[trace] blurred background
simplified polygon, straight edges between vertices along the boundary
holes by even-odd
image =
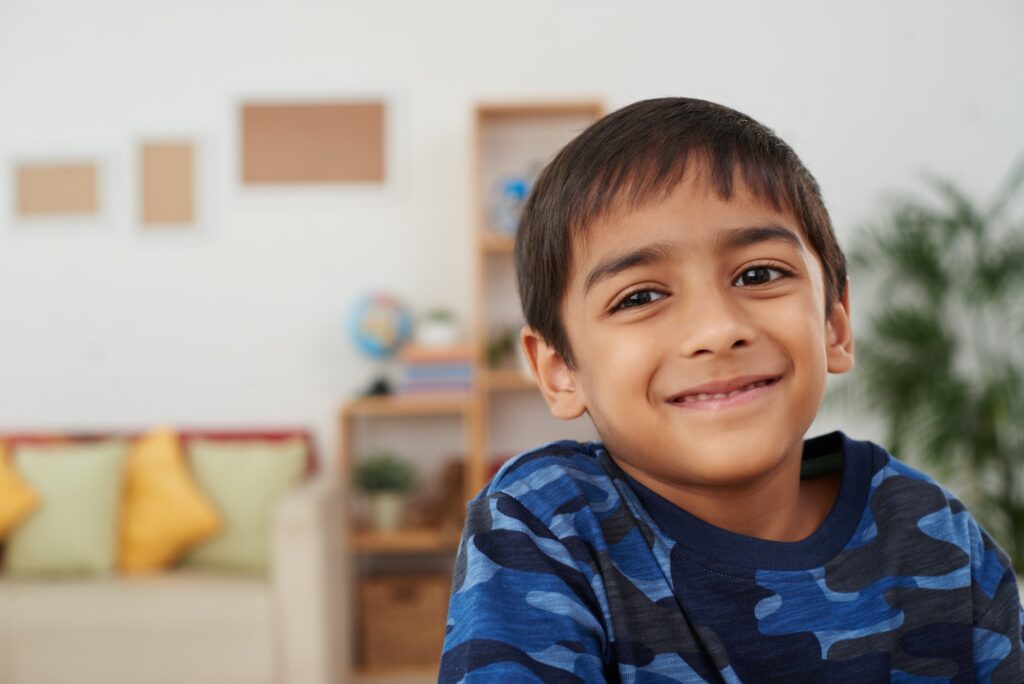
[[[1017,461],[1024,448],[1021,432],[1022,243],[1018,164],[1024,153],[1024,7],[1015,2],[808,3],[586,2],[302,2],[0,0],[0,520],[0,682],[248,682],[430,681],[436,669],[462,504],[509,455],[551,439],[594,437],[589,425],[551,420],[508,335],[520,321],[510,260],[517,210],[541,164],[591,120],[641,98],[681,95],[710,99],[754,116],[789,142],[818,180],[843,247],[860,257],[853,272],[852,311],[865,369],[862,382],[839,383],[809,434],[836,430],[891,446],[976,504],[1004,547],[1019,559],[1024,522]]]

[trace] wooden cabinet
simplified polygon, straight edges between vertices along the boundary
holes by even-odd
[[[433,431],[437,422],[449,422],[461,445],[461,506],[478,493],[504,458],[539,444],[564,437],[592,439],[595,432],[585,419],[568,423],[552,418],[516,350],[497,360],[487,350],[502,335],[516,334],[523,323],[514,281],[513,251],[514,239],[507,216],[494,215],[503,185],[527,182],[565,144],[603,113],[603,106],[596,101],[481,104],[475,108],[471,135],[470,206],[473,238],[471,337],[474,384],[463,396],[441,398],[401,396],[362,398],[345,404],[340,411],[340,471],[345,477],[363,454],[359,437],[385,430],[388,421],[414,422]],[[392,570],[401,582],[409,582],[408,572],[422,568],[424,582],[436,581],[438,566],[453,560],[461,529],[413,524],[395,531],[379,532],[356,526],[349,530],[348,545],[357,566],[356,581],[364,584],[350,588],[357,601],[354,617],[365,615],[365,607],[357,600]],[[437,660],[410,668],[408,661],[391,668],[377,657],[369,667],[364,661],[357,670],[361,680],[371,681],[380,676],[411,673],[420,677],[401,681],[436,681]],[[433,444],[432,437],[426,434],[421,443],[425,448]],[[403,608],[395,607],[395,619],[400,619]],[[359,639],[359,624],[350,631]],[[361,518],[353,511],[352,521]],[[352,495],[354,507],[359,497]]]

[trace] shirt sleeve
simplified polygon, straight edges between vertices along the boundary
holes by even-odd
[[[506,494],[495,494],[472,501],[456,562],[439,682],[604,682],[604,658],[606,639],[601,612],[588,577],[585,546],[579,537],[560,539],[519,501]]]
[[[1007,556],[984,530],[974,524],[977,542],[973,546],[974,556],[972,560],[972,591],[974,607],[973,641],[974,647],[974,675],[979,684],[1024,683],[1024,651],[1022,647],[1022,623],[1024,612],[1021,605],[1016,575]]]

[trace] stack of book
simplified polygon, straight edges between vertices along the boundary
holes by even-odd
[[[395,391],[398,396],[417,396],[436,395],[447,396],[464,395],[472,389],[474,380],[472,348],[467,344],[438,346],[430,345],[406,344],[399,353],[400,363]]]

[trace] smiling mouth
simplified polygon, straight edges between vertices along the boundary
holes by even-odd
[[[724,408],[741,405],[758,398],[779,382],[781,378],[777,376],[759,379],[729,390],[696,392],[678,395],[670,399],[669,403],[678,406],[689,408]]]

